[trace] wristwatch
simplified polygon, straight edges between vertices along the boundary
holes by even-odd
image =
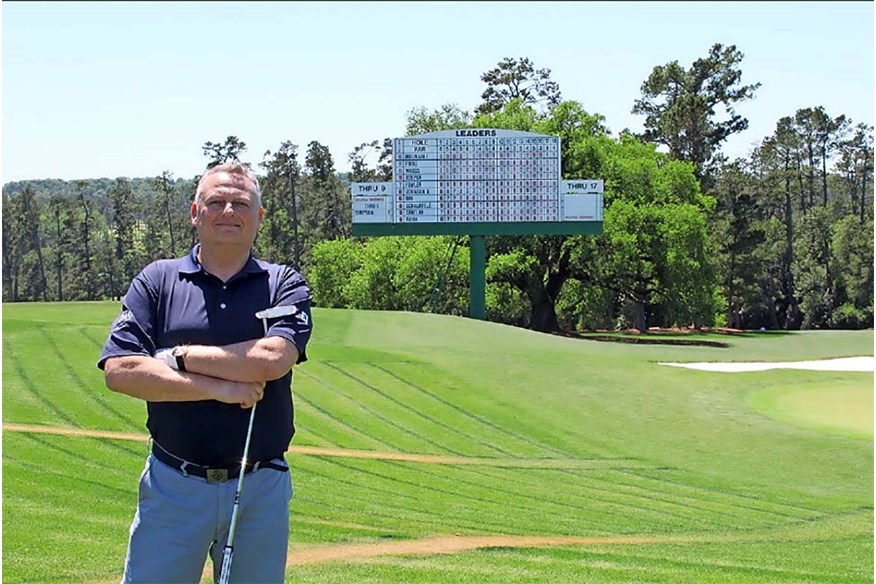
[[[178,371],[186,372],[184,357],[187,351],[187,347],[183,345],[179,345],[172,348],[171,355],[175,358]]]

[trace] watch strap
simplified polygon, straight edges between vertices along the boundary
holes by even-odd
[[[187,371],[185,364],[184,358],[185,350],[183,347],[177,347],[173,352],[173,356],[175,357],[177,369],[180,371],[185,372]]]

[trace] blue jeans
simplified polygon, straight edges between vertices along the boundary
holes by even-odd
[[[207,555],[212,557],[214,581],[218,581],[238,480],[234,479],[219,483],[211,483],[200,477],[187,476],[157,460],[150,453],[139,482],[139,502],[131,530],[122,584],[199,583],[201,578]],[[234,538],[231,581],[235,583],[284,583],[289,534],[289,504],[293,493],[290,473],[264,468],[245,475]],[[286,465],[284,460],[276,458],[275,463]]]

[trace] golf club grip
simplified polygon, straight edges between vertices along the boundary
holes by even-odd
[[[220,575],[219,584],[230,584],[231,564],[232,566],[233,548],[230,546],[226,545],[223,551],[222,569]]]

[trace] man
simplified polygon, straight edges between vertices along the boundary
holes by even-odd
[[[199,583],[208,552],[212,556],[214,579],[219,578],[251,410],[258,401],[235,534],[231,581],[244,583],[284,582],[292,483],[284,457],[294,432],[291,387],[292,365],[306,360],[305,349],[311,333],[309,288],[303,277],[292,268],[255,259],[250,252],[263,215],[257,178],[247,166],[235,161],[208,169],[199,181],[190,216],[199,241],[187,257],[153,262],[133,279],[98,363],[109,389],[146,400],[152,447],[139,483],[139,502],[130,532],[123,582],[127,584],[169,582]],[[280,305],[295,305],[297,313],[269,321],[267,335],[255,312]]]

